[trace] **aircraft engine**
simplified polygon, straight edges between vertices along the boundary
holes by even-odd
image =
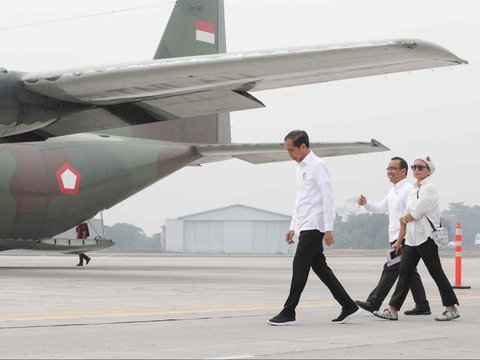
[[[0,102],[2,109],[0,116],[0,137],[15,135],[24,133],[45,127],[58,119],[60,110],[62,106],[61,102],[42,95],[36,94],[24,88],[20,79],[22,73],[10,72],[4,68],[0,68]]]

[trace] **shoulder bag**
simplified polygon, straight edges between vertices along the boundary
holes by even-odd
[[[449,243],[449,239],[448,232],[447,228],[442,227],[440,222],[440,226],[436,229],[433,224],[426,215],[425,215],[431,226],[433,231],[431,237],[434,241],[438,247],[440,247]]]

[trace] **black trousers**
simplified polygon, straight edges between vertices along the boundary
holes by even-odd
[[[309,230],[307,231],[301,231],[297,248],[293,262],[293,269],[290,292],[281,314],[295,318],[295,309],[299,302],[302,293],[306,284],[309,274],[311,268],[320,279],[328,288],[333,296],[342,307],[342,310],[349,310],[356,309],[357,306],[348,294],[327,264],[326,259],[323,253],[323,240],[324,234],[318,230]]]
[[[437,246],[430,237],[427,241],[418,246],[411,246],[405,245],[400,265],[398,282],[389,304],[399,310],[403,304],[408,292],[411,279],[420,259],[422,259],[430,275],[431,275],[437,286],[441,296],[443,306],[450,306],[458,304],[458,300],[449,281],[448,280],[442,268]]]
[[[389,266],[385,262],[380,279],[377,285],[368,296],[367,300],[372,306],[378,310],[395,283],[399,275],[401,261],[400,263]],[[415,269],[412,275],[411,281],[409,286],[416,305],[419,307],[428,307],[429,303],[426,297],[426,293],[420,276],[416,269]]]
[[[83,253],[79,253],[79,263],[82,264],[83,264],[83,261],[89,259],[89,257]]]

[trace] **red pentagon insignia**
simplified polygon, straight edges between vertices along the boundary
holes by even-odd
[[[63,194],[76,195],[78,192],[80,184],[81,176],[80,172],[71,165],[66,163],[56,171],[56,175],[58,183],[60,188],[60,192]]]

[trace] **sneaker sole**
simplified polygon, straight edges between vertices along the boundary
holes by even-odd
[[[340,321],[335,321],[331,320],[331,323],[334,324],[342,324],[360,315],[362,311],[360,308],[357,311],[349,315],[344,319]]]
[[[461,316],[459,315],[457,316],[456,316],[450,319],[443,319],[435,318],[436,321],[451,321],[459,318]]]
[[[296,321],[291,321],[280,323],[272,322],[268,320],[267,319],[266,323],[273,326],[294,326],[296,325]]]
[[[378,311],[378,309],[373,309],[364,307],[358,304],[357,304],[360,308],[368,312],[373,313],[374,311]]]
[[[429,315],[431,315],[431,312],[414,313],[408,313],[404,312],[404,315],[411,316]]]

